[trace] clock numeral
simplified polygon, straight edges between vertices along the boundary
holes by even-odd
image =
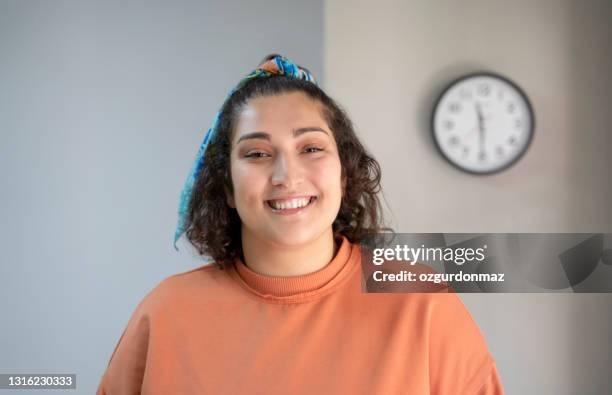
[[[482,84],[478,86],[478,93],[483,96],[488,96],[490,93],[491,89],[489,85],[485,83]]]
[[[469,146],[463,146],[462,148],[462,152],[463,156],[468,156],[468,155],[470,151],[470,150]]]
[[[446,130],[452,130],[454,127],[454,122],[451,120],[447,120],[444,122],[444,126]]]
[[[481,151],[480,153],[479,151],[478,159],[482,162],[486,161],[487,157],[487,156],[485,151]]]
[[[462,107],[460,103],[458,102],[453,102],[449,104],[449,108],[450,112],[454,113],[458,113],[461,111]]]
[[[509,103],[508,102],[507,111],[509,114],[513,114],[515,112],[516,108],[516,107],[515,103],[511,103],[513,102]]]
[[[516,145],[517,141],[517,139],[513,136],[511,136],[507,141],[509,145],[513,146]]]
[[[519,118],[520,119],[515,119],[515,128],[518,129],[522,129],[523,125],[523,120]]]
[[[452,136],[449,140],[448,142],[450,146],[454,146],[458,145],[459,141],[460,140],[456,137],[458,136]]]
[[[496,154],[499,156],[503,156],[504,152],[504,150],[502,146],[497,146],[496,149]]]

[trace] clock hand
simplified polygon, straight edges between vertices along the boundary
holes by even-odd
[[[481,127],[483,122],[483,118],[481,106],[479,102],[477,102],[475,103],[476,109],[479,125],[479,127]]]
[[[485,153],[484,147],[485,141],[484,116],[483,118],[481,107],[479,102],[476,102],[475,107],[476,105],[476,110],[478,119],[478,123],[480,148],[480,154],[482,157]]]

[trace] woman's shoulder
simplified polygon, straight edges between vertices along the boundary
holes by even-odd
[[[192,269],[171,275],[163,279],[158,285],[171,288],[182,288],[186,286],[213,286],[228,278],[227,269],[221,269],[213,262],[208,263]]]
[[[229,289],[228,285],[231,280],[226,269],[222,270],[212,262],[193,269],[170,275],[158,282],[145,296],[140,303],[139,308],[147,311],[151,313],[166,309],[171,305],[192,301],[196,298],[199,300],[204,300],[210,297],[217,297]]]
[[[495,368],[495,361],[490,353],[486,340],[475,319],[474,319],[458,294],[450,292],[448,293],[435,293],[423,295],[428,307],[429,316],[428,334],[430,351],[431,375],[437,386],[448,386],[449,389],[465,387],[464,393],[474,393]],[[458,381],[459,376],[463,381]]]

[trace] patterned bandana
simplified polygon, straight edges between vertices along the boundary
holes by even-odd
[[[188,209],[194,184],[202,170],[204,166],[204,155],[207,147],[216,132],[220,115],[220,111],[218,111],[211,126],[206,133],[197,153],[195,162],[188,176],[181,192],[178,213],[178,220],[173,243],[175,250],[179,250],[176,246],[177,241],[186,230]],[[247,75],[229,92],[224,101],[224,103],[240,88],[249,80],[253,78],[264,77],[269,77],[275,75],[282,75],[311,82],[318,85],[311,73],[307,70],[300,67],[282,55],[273,54],[266,56],[257,68]]]

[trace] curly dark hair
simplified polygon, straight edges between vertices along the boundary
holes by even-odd
[[[345,182],[345,188],[339,212],[332,226],[334,238],[338,239],[342,235],[353,243],[357,243],[368,233],[392,230],[384,225],[382,208],[377,194],[381,191],[380,183],[381,177],[380,165],[366,150],[355,134],[352,123],[344,110],[319,87],[311,82],[280,75],[274,75],[267,77],[260,77],[247,80],[223,105],[219,114],[218,128],[207,148],[203,168],[194,185],[188,211],[186,237],[201,255],[211,257],[220,269],[224,269],[233,263],[238,256],[242,258],[241,221],[235,208],[228,207],[225,190],[233,194],[230,167],[231,142],[238,117],[251,99],[294,92],[302,92],[321,104],[323,118],[329,126],[336,141],[342,169],[342,178]]]

